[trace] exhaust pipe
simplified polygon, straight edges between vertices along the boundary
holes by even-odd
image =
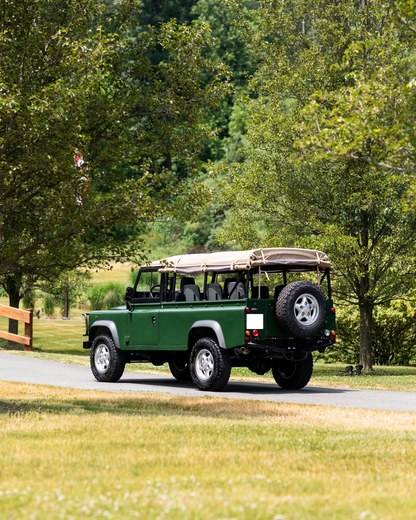
[[[235,348],[235,352],[238,354],[241,354],[246,355],[250,354],[251,350],[244,346],[237,348]]]

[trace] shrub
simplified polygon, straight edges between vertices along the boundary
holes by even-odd
[[[411,302],[397,300],[385,305],[374,307],[372,336],[373,354],[373,363],[379,365],[408,365],[416,362],[416,307]],[[326,352],[321,358],[328,362],[342,362],[348,364],[355,364],[359,362],[359,330],[360,318],[358,306],[343,305],[337,307],[337,343]]]
[[[103,304],[105,309],[108,309],[122,305],[124,302],[124,289],[122,293],[118,293],[115,289],[110,289],[105,295]]]
[[[44,311],[47,317],[52,318],[55,316],[55,300],[53,296],[53,295],[46,293],[44,296]]]
[[[109,282],[104,284],[95,284],[88,289],[88,299],[90,304],[90,308],[98,310],[110,308],[124,304],[125,288],[124,284],[113,282]]]
[[[35,291],[28,291],[24,296],[22,302],[23,308],[26,309],[34,309],[35,307],[36,295]]]

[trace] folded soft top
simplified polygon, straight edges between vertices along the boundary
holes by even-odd
[[[270,267],[276,266],[276,270],[297,271],[304,271],[332,269],[332,265],[329,260],[327,255],[323,252],[316,250],[292,248],[261,248],[252,250],[240,251],[231,251],[210,253],[177,255],[152,262],[151,267],[160,267],[159,271],[164,272],[174,272],[192,274],[210,271],[236,271],[248,269],[259,266]]]

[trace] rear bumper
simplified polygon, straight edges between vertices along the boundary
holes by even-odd
[[[260,342],[251,341],[247,342],[245,346],[249,348],[278,353],[284,354],[300,352],[301,353],[318,351],[322,353],[326,350],[326,348],[334,344],[335,342],[328,339],[322,339],[320,340],[279,340],[275,342],[273,341],[258,341]]]

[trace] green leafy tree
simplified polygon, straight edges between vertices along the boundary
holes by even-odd
[[[201,190],[197,185],[187,196],[199,148],[212,131],[201,124],[201,110],[216,106],[226,91],[225,70],[202,55],[203,47],[209,43],[210,35],[206,25],[179,26],[175,21],[132,37],[130,22],[138,9],[137,3],[129,0],[108,6],[99,0],[86,0],[81,4],[75,0],[4,0],[0,6],[0,282],[9,295],[10,305],[18,306],[21,296],[39,280],[54,280],[64,271],[82,265],[96,265],[128,254],[140,256],[140,246],[119,243],[118,226],[146,220],[161,211],[185,215],[193,210],[193,201]],[[182,179],[162,163],[165,156],[177,157],[187,167],[187,175]],[[167,51],[164,60],[154,65],[149,58],[153,49],[160,46]],[[17,324],[11,322],[10,331],[15,333]]]
[[[383,121],[385,134],[393,141],[399,126],[404,133],[405,119],[397,117],[397,106],[404,97],[396,95],[394,85],[404,80],[413,41],[395,20],[390,4],[378,2],[292,0],[284,3],[260,2],[256,27],[252,31],[252,44],[258,55],[258,70],[251,84],[258,97],[250,103],[249,141],[248,162],[235,169],[234,181],[224,193],[233,211],[233,234],[240,243],[254,245],[264,243],[314,247],[329,252],[338,273],[336,288],[337,299],[358,306],[360,325],[359,329],[360,359],[366,369],[372,369],[372,340],[374,307],[405,296],[414,284],[416,221],[413,212],[407,211],[410,182],[398,169],[385,164],[386,157],[394,156],[386,139],[377,140],[378,119]],[[372,86],[377,77],[383,78],[381,92]],[[363,105],[366,116],[360,118]]]
[[[189,23],[195,20],[196,18],[192,11],[193,6],[196,4],[197,0],[141,0],[140,7],[140,12],[138,15],[139,24],[144,28],[148,26],[156,26],[174,19],[180,24]]]
[[[207,121],[212,127],[217,129],[216,139],[211,139],[206,145],[204,152],[204,159],[215,161],[223,159],[228,160],[228,156],[235,156],[235,151],[242,145],[242,136],[241,131],[244,127],[244,123],[236,128],[235,122],[238,116],[239,120],[246,113],[241,109],[245,102],[240,100],[243,94],[247,93],[249,79],[254,70],[254,56],[247,42],[243,40],[236,27],[237,17],[225,0],[199,0],[193,8],[193,13],[197,14],[199,20],[209,24],[214,39],[213,44],[207,51],[212,60],[223,62],[232,73],[231,81],[234,89],[234,95],[226,100],[215,110],[207,114]],[[244,15],[250,18],[250,10],[257,7],[257,0],[245,0],[241,3]]]

